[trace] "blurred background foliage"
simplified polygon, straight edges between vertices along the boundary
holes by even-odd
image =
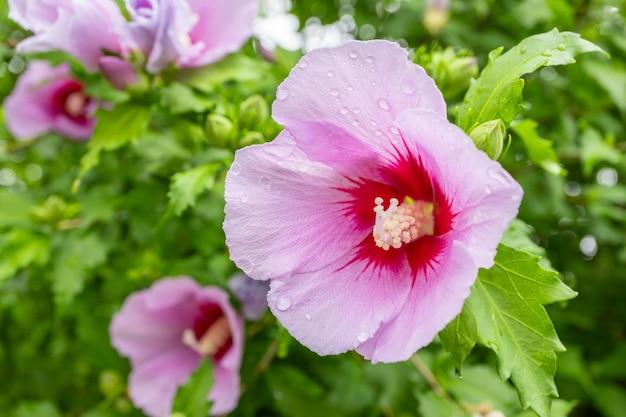
[[[150,109],[150,129],[131,142],[78,144],[50,134],[29,144],[11,139],[0,118],[0,415],[14,417],[99,417],[140,416],[129,401],[124,387],[129,365],[110,347],[107,329],[111,315],[119,308],[125,296],[163,276],[190,275],[203,283],[224,286],[236,269],[228,258],[222,232],[223,176],[237,147],[272,139],[280,129],[267,116],[267,103],[301,53],[276,50],[270,63],[262,58],[253,40],[241,52],[212,67],[187,74],[172,74],[151,82],[159,88],[123,94],[76,68],[77,75],[90,78],[90,94],[114,102],[129,94]],[[614,0],[451,0],[447,14],[434,14],[423,0],[294,0],[292,10],[309,39],[322,36],[319,29],[332,26],[344,37],[393,39],[412,49],[415,61],[424,65],[445,92],[452,120],[475,69],[484,67],[489,51],[501,46],[508,49],[528,36],[555,28],[578,32],[607,51],[611,58],[596,54],[581,56],[577,65],[544,68],[527,77],[522,118],[538,122],[514,124],[501,161],[526,190],[519,219],[507,238],[530,239],[545,249],[536,248],[580,295],[573,302],[548,308],[567,351],[559,354],[556,378],[562,400],[554,402],[552,415],[623,417],[626,413],[626,155],[626,2]],[[474,351],[459,374],[450,355],[436,341],[408,363],[372,366],[353,354],[320,358],[300,346],[267,314],[262,320],[248,325],[243,374],[244,392],[235,416],[331,417],[336,416],[418,416],[430,417],[483,416],[534,416],[523,410],[512,386],[498,378],[494,356],[486,350]],[[0,99],[8,94],[25,66],[25,58],[14,54],[13,47],[27,33],[8,20],[6,0],[0,0]],[[122,136],[113,128],[105,134]]]

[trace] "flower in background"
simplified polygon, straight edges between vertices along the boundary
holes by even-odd
[[[247,319],[252,321],[260,319],[267,309],[267,293],[269,289],[269,284],[265,281],[260,281],[254,280],[244,274],[237,274],[231,278],[228,284],[229,288],[241,303],[243,316]]]
[[[450,0],[427,0],[424,15],[423,22],[427,30],[433,35],[438,35],[448,22],[450,15]]]
[[[257,10],[257,0],[126,0],[126,5],[132,18],[131,30],[140,49],[147,55],[147,70],[156,73],[171,65],[179,67],[196,67],[215,62],[226,55],[239,49],[251,35],[253,23]]]
[[[212,403],[211,415],[226,414],[236,407],[240,393],[240,368],[243,346],[243,325],[228,301],[228,295],[220,289],[213,287],[202,287],[188,277],[163,278],[148,289],[134,293],[127,298],[122,308],[113,318],[110,328],[110,334],[113,346],[123,355],[129,358],[132,366],[129,382],[130,396],[135,405],[152,417],[169,417],[177,388],[184,384],[202,360],[212,360],[214,365],[214,384],[207,396]]]
[[[95,121],[92,116],[98,104],[85,94],[83,86],[79,81],[71,77],[69,66],[65,64],[55,67],[51,67],[44,61],[33,61],[19,78],[13,91],[6,99],[4,103],[6,124],[12,135],[18,139],[30,139],[49,132],[55,132],[73,139],[84,139],[89,138],[93,130]]]
[[[269,308],[296,339],[319,354],[335,354],[353,349],[374,362],[403,361],[429,342],[460,311],[480,268],[491,266],[503,231],[516,215],[523,190],[498,163],[487,158],[461,130],[446,121],[446,104],[436,85],[421,68],[409,62],[406,50],[388,41],[351,41],[337,48],[315,50],[305,55],[278,89],[272,116],[286,128],[273,142],[239,150],[226,178],[224,231],[232,259],[251,278],[270,281]]]
[[[33,31],[34,35],[22,41],[16,49],[21,53],[32,53],[59,50],[75,56],[90,71],[98,70],[100,66],[100,60],[107,54],[126,56],[133,44],[127,29],[126,22],[114,0],[57,0],[53,1],[35,0],[11,0],[9,4],[11,17],[24,27]]]

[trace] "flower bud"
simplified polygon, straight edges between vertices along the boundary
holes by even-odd
[[[239,141],[238,146],[239,148],[255,144],[265,143],[265,139],[264,137],[261,133],[254,131],[249,131],[248,133],[247,131]]]
[[[239,115],[239,120],[241,128],[253,129],[258,128],[259,125],[266,121],[269,116],[269,111],[268,106],[264,98],[260,95],[253,95],[245,100],[240,104]]]
[[[121,376],[116,371],[106,370],[99,374],[99,386],[100,390],[105,397],[109,398],[114,397],[120,394],[124,390],[124,385]]]
[[[504,140],[506,136],[506,127],[501,119],[497,119],[488,121],[477,126],[470,131],[469,136],[471,137],[478,149],[483,151],[492,159],[497,160],[502,153]]]
[[[458,53],[450,47],[443,50],[435,51],[430,54],[430,62],[426,63],[426,68],[433,77],[447,99],[454,97],[468,88],[472,78],[478,74],[478,65],[475,56],[467,56],[464,51]]]
[[[431,35],[438,35],[449,20],[449,0],[428,0],[427,3],[423,23],[426,28]]]
[[[207,116],[205,128],[206,128],[206,132],[211,143],[220,147],[227,147],[234,137],[235,137],[236,129],[232,121],[223,115],[217,114],[211,114]]]

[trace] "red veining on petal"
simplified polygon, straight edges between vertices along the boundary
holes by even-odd
[[[417,201],[433,202],[434,232],[433,236],[424,236],[398,249],[386,250],[377,247],[371,235],[367,236],[356,249],[356,256],[348,262],[346,266],[358,261],[365,261],[366,268],[399,270],[406,256],[414,278],[420,273],[436,268],[438,264],[438,257],[446,248],[446,240],[439,237],[451,230],[455,215],[452,211],[450,197],[445,195],[436,177],[435,167],[429,164],[429,155],[419,155],[417,150],[410,148],[403,136],[403,149],[394,146],[393,162],[380,168],[369,178],[347,179],[355,186],[339,189],[347,194],[344,211],[359,231],[371,229],[374,224],[376,216],[373,210],[375,197],[380,197],[386,201],[395,198],[399,201],[404,201],[407,197]]]

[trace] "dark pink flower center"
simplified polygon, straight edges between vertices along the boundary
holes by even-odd
[[[232,345],[232,333],[230,329],[230,324],[222,309],[217,304],[211,303],[204,303],[199,305],[198,310],[192,328],[186,330],[183,335],[183,342],[195,350],[202,355],[212,357],[215,361],[219,361],[226,353]]]
[[[359,245],[356,258],[349,261],[366,260],[369,265],[384,268],[399,269],[406,258],[415,276],[421,270],[434,267],[437,262],[437,257],[445,247],[445,240],[439,237],[451,230],[454,217],[449,199],[442,191],[435,178],[430,175],[421,156],[413,153],[405,143],[403,150],[397,149],[392,163],[376,168],[379,172],[378,179],[364,178],[349,178],[355,187],[341,189],[349,195],[345,211],[354,220],[357,230],[373,230],[372,234],[367,236]]]
[[[83,86],[78,82],[74,80],[67,80],[62,85],[57,88],[53,97],[52,98],[52,105],[53,109],[56,114],[61,114],[67,117],[77,123],[88,123],[88,110],[91,99],[84,94]]]

